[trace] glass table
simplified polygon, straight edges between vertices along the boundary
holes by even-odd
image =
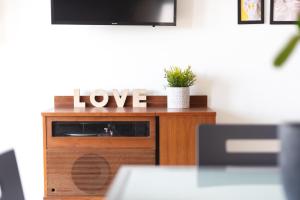
[[[107,200],[203,200],[264,200],[268,199],[277,200],[285,200],[282,187],[280,183],[279,173],[277,168],[235,168],[231,167],[223,168],[203,168],[199,169],[195,167],[145,167],[125,166],[120,169],[111,186],[107,194]]]

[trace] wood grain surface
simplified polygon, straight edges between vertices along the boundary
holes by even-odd
[[[196,165],[196,131],[197,127],[201,124],[215,124],[215,117],[206,116],[199,114],[194,116],[167,116],[167,115],[159,117],[160,131],[160,141],[159,145],[160,151],[160,165]]]
[[[52,148],[47,150],[47,177],[48,175],[47,192],[48,196],[104,196],[114,176],[121,165],[155,165],[155,150],[153,149],[110,149],[100,149],[102,148],[94,149],[58,149]]]

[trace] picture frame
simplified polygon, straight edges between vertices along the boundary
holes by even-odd
[[[238,0],[238,24],[263,24],[264,22],[264,14],[265,16],[264,10],[265,5],[264,0]],[[248,9],[249,7],[250,9],[250,10]]]
[[[287,25],[292,24],[296,24],[297,22],[297,16],[299,11],[300,13],[300,1],[294,0],[271,0],[270,17],[270,24],[276,25],[282,25],[286,24]]]

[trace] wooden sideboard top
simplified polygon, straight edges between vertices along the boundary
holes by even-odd
[[[201,113],[207,116],[216,116],[216,112],[208,108],[197,108],[179,109],[157,108],[82,108],[84,109],[78,108],[55,108],[48,111],[42,112],[42,115],[46,117],[47,116],[61,116],[65,117],[70,116],[147,116],[170,115],[193,115]]]
[[[191,115],[202,114],[202,115],[215,117],[217,115],[214,111],[207,107],[207,96],[203,95],[196,95],[190,97],[190,108],[186,109],[167,109],[167,96],[147,96],[147,108],[132,108],[132,98],[130,95],[127,100],[124,108],[118,108],[115,103],[114,98],[110,98],[110,100],[107,107],[102,108],[98,108],[92,107],[88,96],[82,96],[81,99],[82,102],[86,102],[86,108],[73,108],[73,96],[54,96],[54,108],[48,111],[42,112],[43,116],[103,116],[148,116],[171,115]],[[99,96],[99,100],[101,100]]]

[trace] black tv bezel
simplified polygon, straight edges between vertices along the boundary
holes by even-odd
[[[54,17],[54,8],[53,3],[54,5],[54,0],[51,0],[51,24],[60,25],[110,25],[114,26],[119,25],[127,25],[140,26],[138,25],[145,26],[176,26],[177,22],[177,0],[174,0],[174,15],[173,22],[165,22],[161,23],[155,22],[141,22],[143,23],[137,22],[130,22],[132,23],[124,22],[112,22],[104,21],[106,22],[95,21],[75,20],[77,21],[59,20],[55,20]]]

